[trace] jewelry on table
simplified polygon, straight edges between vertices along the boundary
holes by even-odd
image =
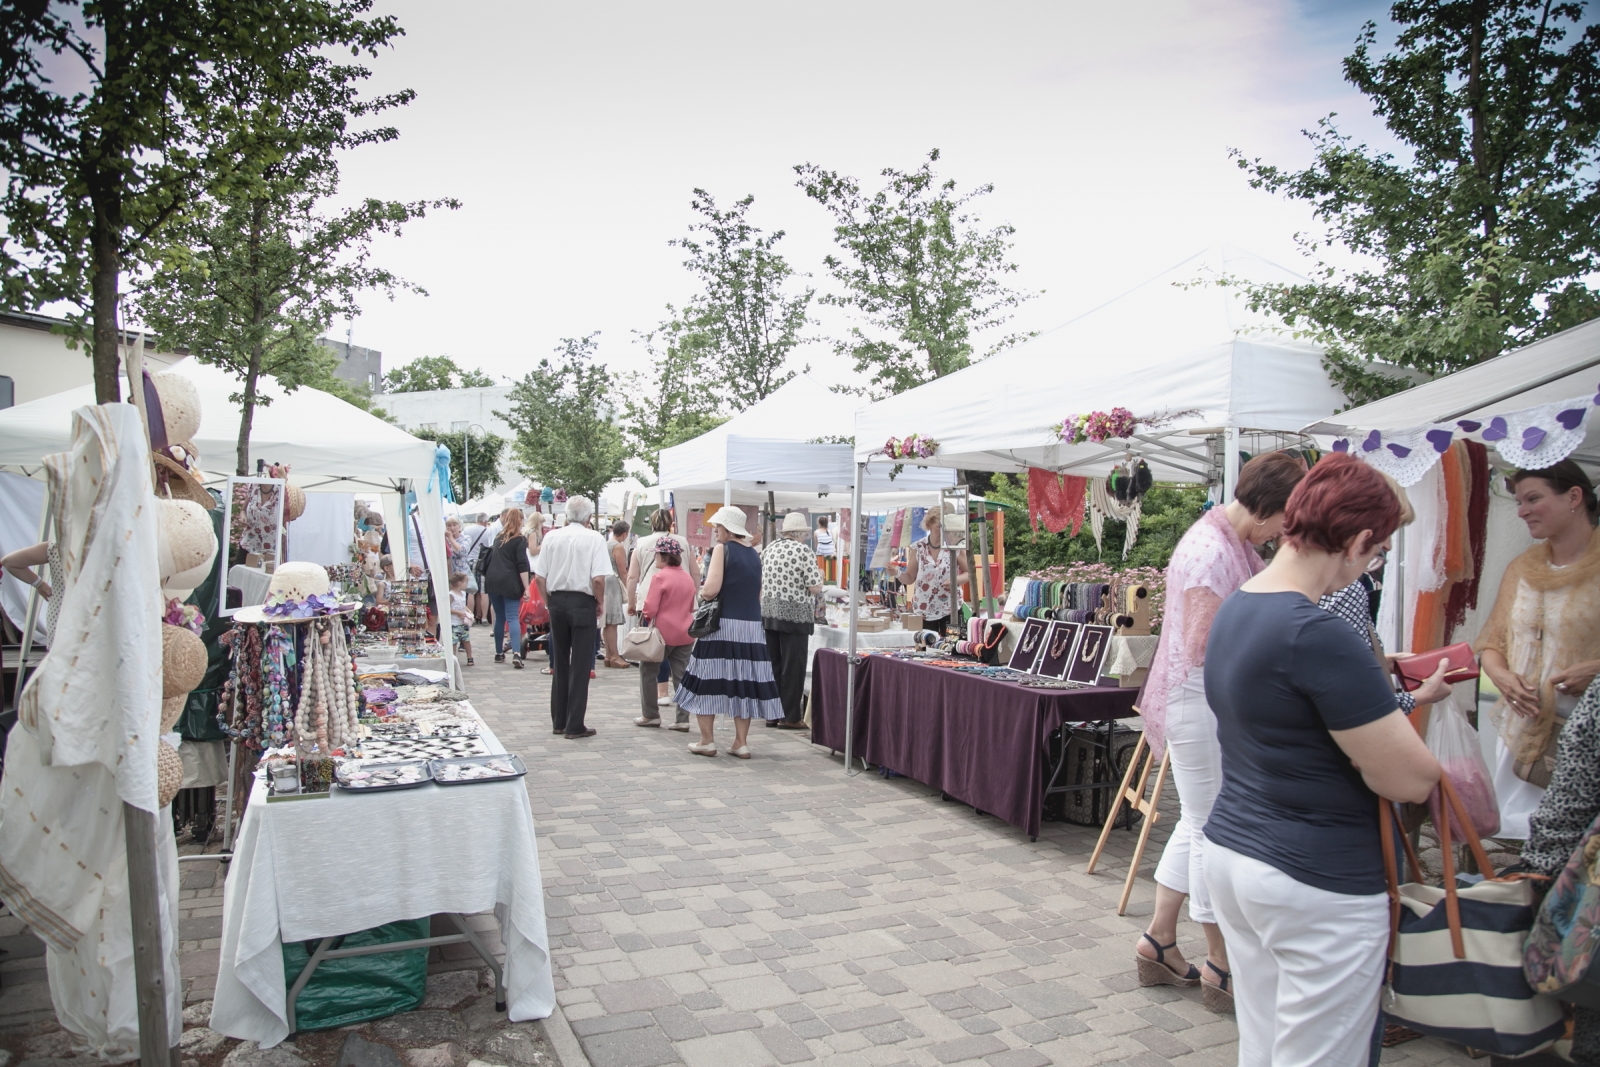
[[[1083,651],[1080,657],[1083,662],[1093,662],[1099,650],[1104,635],[1100,632],[1091,632],[1085,636]]]
[[[1047,659],[1058,659],[1066,654],[1068,645],[1074,635],[1071,630],[1063,630],[1059,636],[1059,640],[1053,640],[1047,655]]]

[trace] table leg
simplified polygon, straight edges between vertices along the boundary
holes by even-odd
[[[286,1019],[290,1036],[296,1034],[296,1006],[297,998],[327,954],[343,940],[342,936],[322,938],[309,958],[307,963],[289,991],[286,1002]]]
[[[449,913],[449,917],[465,939],[492,970],[495,980],[495,1009],[502,1012],[506,1010],[506,998],[502,967],[476,934],[468,925],[464,916],[457,913]]]

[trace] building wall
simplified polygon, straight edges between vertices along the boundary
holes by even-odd
[[[340,363],[334,374],[353,385],[366,385],[374,394],[382,389],[382,352],[323,337],[317,342],[339,356]]]
[[[86,347],[70,349],[64,336],[50,332],[52,327],[65,321],[44,315],[0,313],[0,375],[10,379],[13,404],[20,404],[93,383],[92,364]],[[146,341],[145,358],[154,369],[177,361],[183,356],[157,352],[153,344]],[[0,388],[0,403],[6,390]]]
[[[373,397],[374,403],[386,410],[405,430],[431,429],[449,432],[464,432],[474,426],[508,439],[514,437],[511,427],[494,412],[509,410],[509,386],[383,393]]]

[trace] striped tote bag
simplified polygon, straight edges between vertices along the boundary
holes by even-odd
[[[1564,1010],[1555,997],[1533,991],[1523,974],[1523,946],[1535,919],[1535,888],[1528,875],[1497,878],[1463,805],[1446,777],[1439,784],[1441,797],[1455,812],[1485,881],[1458,889],[1448,818],[1436,824],[1440,839],[1444,886],[1438,888],[1421,883],[1417,858],[1408,838],[1401,831],[1393,803],[1380,800],[1382,841],[1391,901],[1390,961],[1382,1006],[1389,1019],[1418,1031],[1499,1056],[1515,1057],[1538,1051],[1563,1035]],[[1403,842],[1413,880],[1399,885],[1394,841]]]

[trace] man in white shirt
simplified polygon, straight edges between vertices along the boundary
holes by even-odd
[[[550,655],[552,666],[551,709],[554,733],[573,739],[596,735],[596,730],[585,726],[587,698],[599,622],[605,607],[605,578],[614,573],[604,536],[587,526],[594,513],[594,504],[585,497],[571,497],[567,502],[568,523],[546,534],[533,566],[539,590],[550,610]]]
[[[481,548],[492,544],[493,540],[484,521],[489,517],[481,512],[462,528],[461,541],[464,547],[463,558],[469,569],[468,574],[467,598],[473,614],[475,624],[487,624],[490,614],[487,594],[482,591],[476,569]]]

